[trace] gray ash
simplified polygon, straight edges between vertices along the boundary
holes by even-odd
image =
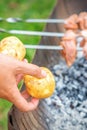
[[[56,88],[54,94],[49,98],[45,99],[46,102],[49,110],[50,110],[52,115],[53,115],[54,122],[50,124],[50,130],[83,130],[87,130],[87,60],[83,57],[78,59],[77,59],[75,63],[69,68],[63,63],[59,63],[61,64],[56,65],[52,68],[51,69],[55,77],[56,84]]]

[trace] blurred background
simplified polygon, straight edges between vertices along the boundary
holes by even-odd
[[[28,18],[35,19],[47,19],[50,15],[56,3],[56,0],[48,0],[50,1],[44,0],[0,0],[0,18],[4,18],[5,19],[9,17],[12,17],[17,18],[17,17],[25,19],[30,19]],[[44,27],[45,27],[45,23],[27,23],[21,22],[13,23],[9,23],[4,20],[0,22],[0,28],[2,28],[8,30],[14,29],[15,30],[21,30],[38,31],[43,31]],[[0,130],[7,130],[7,115],[9,110],[12,105],[12,104],[7,101],[0,99]],[[13,35],[16,36],[25,44],[38,44],[41,38],[40,36],[35,36],[21,35],[17,34],[19,35]],[[27,58],[29,62],[31,62],[33,57],[34,57],[35,51],[36,50],[31,50],[27,49],[27,51],[26,58]],[[0,32],[0,40],[5,37],[10,36],[11,36],[11,34],[3,33]]]

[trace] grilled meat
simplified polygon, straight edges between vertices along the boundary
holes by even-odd
[[[73,30],[74,31],[78,29],[77,21],[78,19],[78,15],[76,14],[71,15],[69,18],[68,18],[65,20],[64,27],[66,30]]]
[[[72,30],[68,30],[68,32],[67,30],[63,38],[62,37],[62,41],[60,43],[63,48],[63,50],[61,52],[62,55],[65,59],[68,66],[70,66],[74,63],[76,56],[77,52],[76,51],[76,40],[75,36],[76,36],[74,32]]]

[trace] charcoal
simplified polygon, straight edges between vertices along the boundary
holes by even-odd
[[[82,97],[84,96],[79,94],[78,96],[78,100],[83,100],[84,97]]]
[[[78,80],[80,80],[78,81],[84,84],[85,80],[86,79],[82,76],[81,77],[80,76]]]
[[[85,57],[81,57],[83,58],[78,58],[76,62],[74,63],[79,64],[77,63],[84,65],[82,64],[86,63],[86,61]]]
[[[75,70],[73,66],[69,69],[68,69],[67,73],[68,72],[67,74],[70,76],[72,76],[72,75]]]
[[[86,78],[87,81],[87,72],[84,72],[83,76]]]
[[[63,78],[65,79],[63,81],[66,85],[69,81],[69,79],[67,75]]]
[[[68,75],[73,78],[76,79],[77,79],[81,76],[81,72],[77,70],[73,69],[74,70],[69,70],[69,74]]]
[[[78,122],[74,119],[72,120],[72,124],[74,127],[77,123],[75,122]]]
[[[54,120],[53,122],[48,121],[50,124],[50,130],[83,130],[87,130],[87,60],[83,57],[76,59],[75,63],[70,67],[67,67],[65,63],[59,63],[57,66],[57,64],[51,68],[52,71],[54,75],[56,83],[56,87],[53,95],[50,97],[46,99],[44,99],[46,102],[48,109],[51,113]]]
[[[84,68],[87,68],[87,61],[84,65],[83,63]]]
[[[75,79],[72,83],[76,86],[77,89],[79,85],[80,86],[79,82],[76,80]]]
[[[81,72],[79,71],[75,71],[74,74],[75,79],[77,79],[81,76]]]
[[[57,84],[57,83],[59,80],[59,78],[55,76],[54,76],[56,84]]]
[[[74,108],[78,106],[78,101],[76,99],[73,103]]]
[[[55,72],[58,68],[59,69],[60,66],[56,65],[54,65],[52,69],[51,67],[51,71],[53,69]]]
[[[80,116],[84,118],[86,115],[86,113],[84,112],[80,112]]]
[[[72,85],[71,85],[73,89],[78,89],[78,86],[73,83]]]

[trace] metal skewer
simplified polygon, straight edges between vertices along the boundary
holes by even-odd
[[[59,51],[63,50],[62,46],[60,46],[54,45],[56,46],[48,45],[29,45],[25,44],[25,48],[31,49],[35,49],[48,50],[59,50]],[[81,47],[77,47],[77,51],[82,51],[84,49]]]
[[[44,32],[34,31],[20,30],[7,30],[2,28],[1,27],[0,32],[11,34],[16,34],[25,35],[29,35],[42,36],[48,36],[53,37],[51,36],[59,37],[63,37],[64,35],[64,33],[50,32]]]
[[[53,37],[51,36],[59,37],[63,37],[64,35],[64,33],[60,33],[52,32],[43,32],[35,31],[31,31],[17,30],[9,30],[8,33],[15,34],[28,35],[42,36],[48,36]]]
[[[34,23],[64,23],[64,20],[62,19],[28,19],[24,21],[29,23],[31,22]]]
[[[65,20],[63,19],[29,19],[15,18],[12,17],[6,18],[5,19],[1,17],[0,20],[0,22],[5,21],[11,23],[21,22],[32,23],[64,23]]]

